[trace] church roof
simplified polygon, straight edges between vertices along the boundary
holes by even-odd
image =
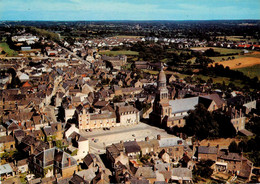
[[[163,72],[163,67],[162,67],[160,72],[159,73],[158,81],[162,83],[166,83],[166,76],[164,70]]]
[[[173,114],[175,113],[186,112],[190,110],[194,110],[196,105],[197,105],[199,101],[199,97],[190,97],[192,98],[187,98],[174,100],[170,100],[169,103],[172,108],[172,112]]]

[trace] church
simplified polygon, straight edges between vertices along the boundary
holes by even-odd
[[[168,127],[175,126],[178,124],[184,126],[185,122],[184,120],[177,118],[172,117],[172,108],[170,104],[169,96],[169,92],[167,88],[167,81],[165,73],[162,66],[158,76],[157,83],[157,89],[155,99],[153,105],[153,111],[150,113],[149,118],[150,122],[155,125],[161,127]],[[175,123],[176,119],[178,121]]]
[[[150,123],[155,125],[159,127],[166,128],[166,127],[170,128],[175,126],[182,127],[185,125],[185,121],[184,117],[188,115],[188,110],[194,110],[196,105],[202,103],[206,107],[208,111],[213,111],[223,107],[224,101],[216,94],[204,96],[200,96],[180,99],[173,100],[169,100],[169,95],[168,93],[166,76],[162,66],[158,76],[156,96],[153,105],[153,110],[149,116]]]

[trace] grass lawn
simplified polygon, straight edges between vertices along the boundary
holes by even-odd
[[[239,53],[244,52],[240,49],[230,49],[226,48],[214,47],[193,47],[195,48],[191,48],[191,50],[196,50],[200,51],[198,50],[204,51],[211,48],[215,51],[220,53],[221,54],[228,54],[235,53]]]
[[[143,72],[148,73],[150,73],[152,75],[156,75],[160,72],[158,71],[150,70],[144,69],[143,68]]]
[[[98,53],[111,56],[124,55],[138,55],[139,53],[135,51],[125,50],[122,50],[118,51],[102,51]]]
[[[214,57],[210,57],[210,59],[215,60],[213,61],[218,62],[222,61],[222,59],[223,57],[225,61],[226,60],[230,57],[230,58],[235,57],[235,59],[243,57],[242,55],[233,55],[231,56],[222,56]]]
[[[214,47],[213,49],[215,50],[213,51],[220,52],[220,54],[228,54],[235,53],[239,53],[244,52],[242,50],[238,49],[232,49],[222,48]]]
[[[242,36],[226,36],[226,39],[232,41],[243,41],[254,42],[258,42],[258,40],[257,39],[253,39],[249,36],[246,37],[246,39]],[[216,38],[223,39],[224,41],[224,36],[219,36]]]
[[[260,80],[260,65],[256,65],[252,66],[243,68],[236,69],[241,72],[242,72],[246,75],[252,78],[254,77],[258,77]]]
[[[10,56],[8,57],[12,56],[16,56],[19,54],[17,52],[11,49],[10,48],[8,44],[6,43],[0,43],[0,46],[2,49],[3,50],[6,52],[6,56]]]

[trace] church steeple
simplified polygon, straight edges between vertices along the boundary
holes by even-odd
[[[161,69],[158,76],[157,87],[157,95],[159,95],[159,99],[161,100],[166,99],[168,99],[168,90],[166,84],[166,77],[165,73],[163,69],[163,65],[161,63]]]

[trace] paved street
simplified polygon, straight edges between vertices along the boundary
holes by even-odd
[[[134,140],[141,141],[145,139],[145,137],[150,137],[148,138],[153,139],[157,138],[158,133],[159,134],[163,137],[175,137],[175,136],[168,134],[165,130],[145,124],[146,123],[139,123],[139,124],[127,126],[114,127],[109,130],[105,130],[101,129],[93,130],[93,132],[87,132],[83,130],[80,131],[80,134],[86,138],[88,138],[90,142],[90,152],[92,153],[96,153],[100,154],[105,153],[105,147],[112,144],[113,143],[118,143],[121,141],[132,141]]]

